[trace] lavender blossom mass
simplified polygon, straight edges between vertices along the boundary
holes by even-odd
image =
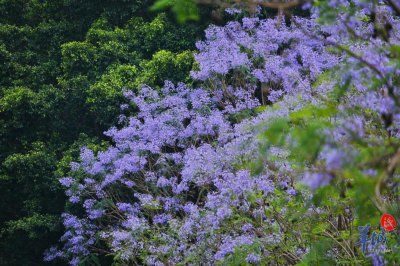
[[[383,42],[372,38],[371,23],[365,19],[371,8],[365,1],[355,1],[358,15],[346,18],[339,12],[339,18],[332,24],[318,24],[317,18],[322,15],[318,7],[307,4],[302,8],[311,10],[311,18],[293,17],[291,24],[276,19],[246,18],[229,22],[224,26],[210,26],[205,33],[205,39],[197,43],[196,61],[199,68],[190,74],[201,86],[193,88],[183,83],[174,84],[168,80],[160,90],[143,85],[137,93],[127,91],[124,96],[138,109],[137,114],[124,120],[125,124],[110,128],[105,134],[113,141],[107,150],[96,153],[88,148],[81,149],[80,161],[71,164],[73,175],[59,179],[70,201],[82,207],[82,215],[78,217],[67,213],[63,215],[66,232],[62,238],[62,249],[50,248],[45,260],[61,257],[68,259],[71,265],[76,265],[96,248],[95,235],[101,235],[107,249],[128,264],[140,257],[145,265],[212,265],[233,260],[240,254],[244,263],[255,265],[279,264],[279,260],[269,255],[278,250],[277,243],[284,241],[288,234],[295,239],[284,263],[295,262],[307,255],[308,248],[296,241],[301,238],[295,230],[288,232],[283,217],[290,213],[296,213],[296,198],[309,198],[311,193],[332,183],[343,175],[341,171],[345,166],[358,164],[358,158],[366,153],[351,146],[355,139],[360,146],[361,139],[382,145],[385,141],[371,134],[379,129],[380,117],[389,117],[393,120],[385,129],[394,139],[399,135],[400,109],[391,95],[399,95],[399,88],[390,83],[398,77],[398,68],[392,65],[389,54],[382,52]],[[327,95],[338,93],[338,84],[347,84],[350,88],[341,101],[335,102],[335,113],[322,121],[329,125],[323,130],[312,131],[315,137],[310,141],[285,138],[283,147],[277,147],[265,137],[271,128],[269,122],[290,117],[294,123],[287,128],[279,126],[277,135],[305,122],[292,114],[298,112],[313,119],[314,113],[305,108],[310,105],[329,111],[331,106],[326,104]],[[303,142],[310,147],[321,138],[324,142],[315,150],[316,155],[299,168],[290,149]],[[368,90],[367,83],[376,76],[383,76],[388,82],[381,85],[380,91]],[[389,34],[387,43],[400,45],[399,27]],[[358,52],[358,60],[335,48],[339,44]],[[324,75],[334,70],[344,74],[337,80],[325,80]],[[349,5],[349,1],[329,1],[329,7],[336,8]],[[353,35],[365,36],[369,42],[357,43]],[[381,12],[394,23],[400,22],[382,8]],[[365,168],[365,177],[377,172],[372,168]],[[373,255],[374,264],[382,262],[383,258]],[[224,11],[236,15],[240,10],[232,8]],[[301,136],[302,132],[293,130],[293,136]],[[254,162],[258,162],[263,166],[257,169]],[[265,157],[259,158],[260,151],[264,151]],[[303,183],[309,190],[298,188]],[[308,213],[299,213],[297,219]],[[349,34],[349,27],[355,30]],[[283,206],[276,206],[278,200]]]

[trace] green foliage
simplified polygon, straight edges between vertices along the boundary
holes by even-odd
[[[1,250],[0,257],[7,260],[0,262],[4,265],[18,265],[23,264],[28,265],[33,262],[32,254],[41,254],[46,247],[47,241],[56,241],[59,230],[61,230],[60,221],[58,210],[62,209],[65,200],[63,195],[60,192],[54,173],[57,156],[40,141],[32,144],[31,150],[25,153],[15,153],[8,156],[2,163],[1,181],[0,192],[3,196],[0,205],[2,212],[2,217],[0,221],[2,225],[0,233],[2,241],[0,243]]]
[[[336,145],[327,131],[337,125],[336,118],[343,114],[343,110],[336,107],[339,101],[347,101],[346,96],[354,91],[349,82],[342,84],[337,84],[327,98],[321,99],[323,104],[316,105],[306,105],[301,109],[290,113],[288,117],[281,118],[269,121],[264,125],[266,129],[260,137],[262,144],[261,159],[252,166],[254,171],[259,171],[267,160],[269,164],[280,159],[269,155],[268,149],[272,146],[282,147],[290,151],[288,155],[296,174],[295,178],[310,169],[317,171],[326,171],[333,177],[329,185],[317,188],[312,193],[310,200],[299,201],[297,206],[292,210],[297,210],[299,214],[307,212],[310,214],[303,218],[303,226],[296,227],[296,219],[290,220],[287,226],[300,234],[302,239],[300,243],[311,243],[308,254],[297,265],[331,265],[337,263],[345,265],[362,265],[370,263],[370,259],[365,257],[356,245],[359,236],[358,227],[371,224],[375,231],[380,223],[380,218],[383,213],[390,213],[398,217],[397,189],[393,189],[393,184],[398,185],[398,180],[391,178],[398,170],[388,174],[388,163],[396,157],[399,145],[398,140],[389,136],[387,131],[384,127],[380,117],[369,110],[361,110],[357,108],[346,110],[347,114],[358,115],[362,112],[378,126],[367,127],[364,139],[354,135],[342,145],[353,155],[352,159],[345,159],[340,169],[324,170],[324,161],[317,157],[325,145]],[[386,232],[389,242],[388,247],[395,247],[392,251],[384,254],[385,259],[393,264],[397,264],[399,257],[396,252],[399,239],[393,234]],[[321,75],[314,85],[316,86],[325,80],[335,80],[335,75],[342,74],[335,69]],[[373,89],[381,88],[383,80],[374,80],[368,85]],[[333,261],[328,254],[335,251],[335,257],[339,257],[340,261]],[[375,174],[366,174],[368,169],[377,169]],[[307,191],[302,185],[297,185],[300,191]],[[311,208],[318,208],[318,212],[310,213]],[[397,54],[397,47],[392,47],[392,53]],[[277,206],[286,206],[282,201]],[[379,141],[375,136],[383,136]],[[272,111],[273,106],[260,109],[270,108]],[[382,196],[386,202],[381,202]]]
[[[333,247],[332,243],[333,242],[326,239],[320,239],[316,241],[315,242],[315,243],[311,248],[309,252],[302,261],[301,263],[297,264],[298,266],[313,265],[334,265],[335,261],[326,256],[322,255],[330,251]]]
[[[131,65],[118,65],[114,68],[112,68],[106,73],[96,82],[88,88],[88,94],[86,102],[89,107],[91,112],[96,118],[96,122],[101,125],[107,125],[114,120],[116,116],[120,111],[119,105],[124,102],[123,89],[134,90],[138,87],[135,81],[138,75],[138,71],[136,67]]]
[[[153,87],[163,85],[164,80],[169,80],[175,83],[180,82],[189,82],[188,74],[192,67],[193,61],[194,61],[192,52],[187,51],[177,54],[165,50],[161,50],[153,55],[152,59],[148,61],[144,61],[140,66],[142,73],[138,77],[135,85],[146,84]]]
[[[161,86],[166,79],[176,82],[186,80],[193,62],[192,54],[188,51],[180,53],[179,51],[192,47],[194,37],[198,30],[192,26],[179,28],[171,22],[165,14],[159,14],[152,22],[147,22],[138,17],[131,18],[123,28],[114,27],[104,18],[97,20],[89,30],[84,41],[80,42],[70,42],[61,46],[61,60],[62,74],[58,79],[59,83],[71,105],[67,108],[79,113],[79,116],[73,115],[70,119],[78,119],[85,121],[86,130],[94,130],[97,135],[115,123],[115,119],[121,112],[118,107],[125,102],[122,92],[127,89],[136,91],[143,83],[152,86]],[[179,41],[192,38],[191,42]]]
[[[43,265],[43,250],[57,242],[63,229],[59,218],[65,207],[65,198],[57,179],[68,174],[70,162],[78,159],[80,147],[88,145],[101,149],[108,144],[101,141],[104,130],[111,126],[121,112],[119,105],[126,102],[121,92],[126,89],[136,90],[142,82],[154,86],[161,86],[164,80],[182,81],[187,79],[193,60],[191,52],[204,27],[201,23],[178,26],[171,15],[161,14],[156,16],[147,10],[152,1],[144,0],[91,0],[87,1],[69,0],[2,0],[0,4],[0,133],[0,192],[2,196],[0,226],[0,265]],[[87,264],[95,263],[95,258],[88,258]]]
[[[177,16],[178,21],[182,23],[188,20],[198,20],[199,18],[199,13],[196,1],[194,0],[157,0],[155,4],[153,5],[151,9],[157,11],[157,10],[161,10],[167,8],[172,8],[172,9]]]
[[[289,116],[277,119],[268,122],[268,127],[262,135],[261,137],[267,140],[269,145],[283,146],[290,149],[292,152],[294,162],[299,161],[303,163],[315,160],[321,147],[325,143],[323,129],[330,127],[330,122],[328,118],[336,112],[335,108],[331,104],[324,108],[317,107],[312,105],[308,105],[301,110],[296,112],[292,112]],[[290,139],[294,140],[296,141],[290,141]]]

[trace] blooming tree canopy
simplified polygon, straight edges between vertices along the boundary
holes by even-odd
[[[383,160],[395,156],[398,145],[399,108],[398,104],[399,84],[399,21],[391,7],[380,2],[374,4],[361,1],[329,1],[311,8],[311,18],[292,17],[290,21],[245,17],[240,21],[233,21],[222,27],[210,26],[206,31],[205,40],[197,43],[196,66],[191,75],[201,86],[194,89],[182,83],[176,84],[167,81],[160,91],[143,85],[137,94],[128,91],[124,94],[136,112],[132,117],[120,116],[120,124],[104,133],[114,142],[109,148],[96,154],[88,148],[83,148],[79,162],[71,164],[71,175],[60,180],[71,203],[80,206],[81,212],[63,214],[66,232],[62,239],[63,247],[50,249],[45,259],[67,258],[71,265],[77,265],[91,254],[112,253],[117,262],[153,265],[278,264],[312,263],[314,252],[324,250],[327,263],[343,258],[350,263],[356,261],[357,255],[349,242],[337,240],[336,233],[349,230],[354,219],[365,220],[365,210],[359,207],[359,201],[371,197],[379,210],[386,210],[390,197],[395,198],[395,159]],[[383,201],[380,196],[382,184],[393,188]],[[325,236],[318,247],[312,233]],[[376,263],[385,260],[378,254],[370,253]],[[337,206],[329,205],[328,200],[340,201]],[[358,196],[349,199],[346,193]],[[332,213],[340,215],[333,220]]]

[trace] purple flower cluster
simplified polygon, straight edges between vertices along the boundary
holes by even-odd
[[[356,163],[362,155],[358,145],[352,145],[362,140],[368,148],[374,147],[378,149],[384,146],[387,136],[398,139],[400,135],[400,106],[399,102],[400,90],[398,79],[400,73],[399,68],[389,51],[400,44],[400,19],[394,15],[393,9],[382,1],[358,1],[336,0],[328,2],[329,6],[334,7],[344,12],[337,12],[334,22],[322,24],[321,29],[328,36],[324,39],[317,35],[313,38],[322,40],[342,53],[342,59],[336,70],[337,86],[348,86],[348,90],[337,107],[338,111],[334,118],[334,122],[330,129],[326,129],[327,143],[331,148],[325,149],[321,152],[319,159],[324,162],[324,170],[315,168],[305,173],[303,181],[313,189],[326,185],[336,176],[345,163],[349,165]],[[316,18],[324,14],[318,7],[312,7],[312,14]],[[372,171],[366,163],[366,168],[359,169],[364,172]],[[354,13],[347,12],[349,5],[353,5]]]
[[[295,189],[293,183],[300,178],[313,189],[328,184],[339,170],[358,155],[347,143],[349,139],[362,136],[368,138],[366,128],[371,119],[370,110],[378,115],[388,113],[394,114],[394,125],[390,125],[395,135],[400,116],[390,97],[378,97],[377,92],[366,90],[366,80],[374,75],[394,76],[399,71],[391,67],[389,57],[377,49],[383,45],[376,39],[362,45],[352,40],[344,26],[352,26],[357,34],[370,34],[370,24],[361,21],[341,18],[335,24],[318,26],[314,19],[319,16],[318,9],[312,7],[313,19],[293,18],[291,26],[271,19],[244,18],[242,22],[231,22],[223,27],[211,26],[206,32],[206,40],[197,44],[198,52],[195,56],[200,70],[191,72],[193,77],[204,82],[206,88],[190,88],[182,83],[175,85],[167,81],[160,91],[144,86],[137,95],[128,91],[124,94],[138,109],[137,115],[127,118],[121,117],[122,126],[112,128],[105,133],[115,144],[97,154],[86,148],[82,149],[80,161],[70,165],[73,171],[86,174],[84,178],[65,177],[59,181],[66,189],[70,202],[81,205],[86,214],[81,218],[68,214],[64,214],[66,233],[62,239],[65,243],[62,250],[51,249],[46,258],[65,257],[74,266],[95,247],[95,234],[107,244],[108,252],[118,255],[119,260],[150,265],[173,265],[180,263],[191,265],[211,265],[224,260],[241,248],[256,245],[260,248],[250,250],[242,263],[259,264],[275,250],[277,243],[286,237],[275,217],[268,215],[273,208],[267,203],[281,196],[286,203],[303,192]],[[338,69],[350,67],[352,92],[338,106],[339,111],[334,119],[334,126],[323,133],[329,138],[316,160],[321,164],[311,166],[302,173],[293,170],[288,157],[289,151],[275,147],[269,149],[261,171],[253,173],[247,165],[258,158],[260,140],[257,136],[269,126],[266,122],[285,117],[309,104],[321,105],[326,94],[331,92],[336,81],[319,79],[324,71],[339,65]],[[372,70],[346,54],[326,52],[326,44],[334,45],[340,42],[360,51],[360,55],[378,70]],[[232,116],[261,105],[255,96],[260,90],[275,105],[235,123]],[[350,116],[346,110],[361,107],[362,111]],[[393,31],[389,42],[398,43],[398,33]],[[322,31],[328,35],[326,39],[312,38]],[[331,1],[332,6],[343,5],[348,1]],[[389,87],[383,85],[381,95],[388,95]],[[283,206],[280,211],[282,216],[291,210]],[[344,75],[338,82],[343,84],[348,76]],[[361,12],[368,12],[368,7],[362,6]],[[294,246],[292,250],[305,250]],[[267,88],[266,92],[259,87]]]
[[[225,255],[235,251],[234,247],[249,244],[251,239],[269,239],[268,235],[260,234],[261,228],[253,229],[255,221],[262,221],[267,225],[274,223],[265,214],[266,205],[261,201],[250,203],[254,196],[272,197],[278,180],[274,180],[272,171],[267,169],[256,176],[250,174],[250,170],[239,167],[257,156],[257,126],[262,116],[247,119],[238,124],[232,124],[229,115],[258,105],[257,100],[250,94],[239,89],[234,92],[225,108],[221,108],[227,96],[216,97],[214,93],[201,89],[191,89],[182,84],[174,85],[167,81],[161,92],[144,86],[138,95],[125,93],[139,111],[136,117],[126,118],[126,124],[121,128],[113,128],[105,133],[116,143],[95,156],[88,148],[82,149],[80,166],[74,163],[74,170],[86,172],[86,177],[82,179],[64,178],[60,180],[72,202],[81,204],[86,212],[86,218],[81,220],[69,214],[65,214],[67,233],[62,239],[66,241],[63,254],[53,248],[48,258],[59,256],[72,258],[71,264],[76,263],[76,256],[86,256],[93,241],[93,228],[110,247],[110,252],[119,253],[121,259],[128,261],[147,253],[147,263],[151,265],[173,264],[192,256],[204,263],[211,263],[215,260],[223,260]],[[253,223],[239,223],[233,228],[226,228],[226,223],[238,215],[247,216]],[[282,110],[263,114],[269,116],[281,116]],[[255,255],[248,257],[254,264],[257,260]],[[287,171],[283,166],[274,171]],[[294,194],[287,193],[288,199]],[[231,240],[232,234],[237,235]]]
[[[324,42],[310,37],[316,29],[316,25],[312,20],[297,18],[296,22],[287,27],[284,21],[278,23],[272,19],[244,18],[242,22],[230,22],[224,27],[211,26],[206,32],[206,40],[197,43],[198,53],[195,57],[200,67],[200,71],[192,71],[192,77],[202,80],[211,79],[221,80],[221,76],[232,75],[235,79],[235,83],[243,83],[250,84],[250,80],[256,80],[266,85],[269,91],[267,97],[270,102],[277,102],[285,92],[296,94],[305,93],[305,97],[312,91],[311,84],[319,74],[337,64],[339,59],[334,55],[325,52]]]

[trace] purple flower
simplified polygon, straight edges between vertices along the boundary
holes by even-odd
[[[171,217],[170,215],[166,214],[158,214],[160,215],[155,215],[154,218],[153,222],[157,224],[163,224],[167,222],[168,222]]]
[[[302,180],[302,182],[308,186],[313,190],[317,189],[318,187],[322,187],[328,185],[333,178],[333,176],[327,173],[312,173],[306,172]]]
[[[261,258],[257,255],[253,253],[249,254],[246,258],[246,261],[251,264],[256,264],[260,262],[261,262]]]
[[[64,177],[59,180],[59,181],[63,186],[68,188],[69,187],[70,187],[73,182],[74,181],[72,177]]]
[[[225,12],[231,15],[243,13],[241,12],[243,11],[237,8],[227,8],[226,7]]]
[[[324,156],[326,159],[326,164],[327,170],[331,171],[332,170],[339,170],[341,169],[343,165],[343,161],[345,160],[345,154],[342,152],[336,149],[332,149],[334,150],[330,150],[325,153]]]
[[[250,231],[253,227],[253,225],[248,223],[244,225],[243,224],[242,229],[245,233],[246,232]]]

